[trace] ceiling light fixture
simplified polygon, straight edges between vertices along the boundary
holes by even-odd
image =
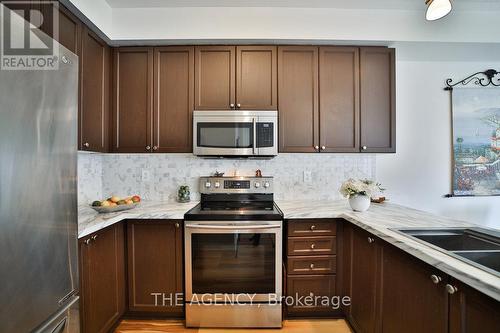
[[[451,0],[426,0],[425,3],[428,6],[426,14],[426,18],[428,21],[432,21],[437,20],[447,15],[451,12],[452,8]]]

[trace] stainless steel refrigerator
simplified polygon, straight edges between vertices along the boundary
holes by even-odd
[[[55,333],[66,332],[79,332],[78,303],[77,226],[77,124],[78,58],[61,46],[58,70],[0,70],[0,333],[46,332]]]

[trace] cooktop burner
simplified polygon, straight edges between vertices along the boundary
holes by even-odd
[[[201,177],[200,182],[201,202],[185,214],[185,220],[189,221],[216,220],[282,220],[284,216],[273,200],[272,177]]]

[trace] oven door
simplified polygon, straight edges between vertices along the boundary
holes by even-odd
[[[224,111],[228,114],[221,113],[220,111],[210,111],[199,112],[195,111],[193,121],[193,154],[201,156],[252,156],[256,154],[255,147],[255,138],[256,118],[250,113],[242,111],[240,115],[230,111]]]
[[[237,297],[237,302],[267,302],[280,300],[282,293],[282,230],[281,221],[273,221],[265,222],[261,221],[251,222],[209,221],[211,222],[185,222],[185,260],[186,302],[209,301],[217,303],[225,299]]]

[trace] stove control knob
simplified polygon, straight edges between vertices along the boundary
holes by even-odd
[[[210,188],[211,186],[211,184],[208,180],[205,184],[205,188]]]
[[[259,182],[255,182],[254,185],[255,188],[260,188],[260,184],[261,185]]]
[[[270,183],[269,182],[265,182],[264,184],[264,188],[269,188],[270,187]]]
[[[214,188],[220,188],[220,182],[215,182],[214,186],[216,187]]]

